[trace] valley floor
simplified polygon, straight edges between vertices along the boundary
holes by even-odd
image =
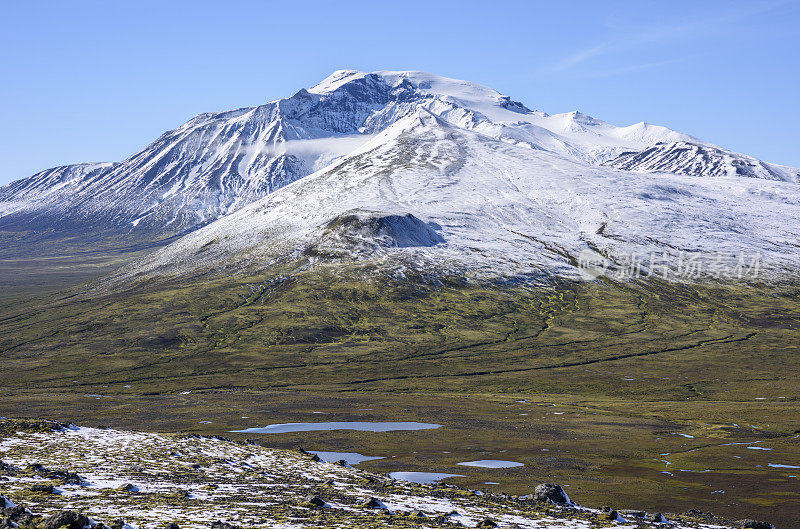
[[[696,509],[734,519],[766,519],[785,529],[800,524],[800,415],[799,308],[795,289],[770,285],[614,285],[565,283],[533,288],[515,285],[490,286],[404,281],[402,288],[315,272],[291,276],[207,278],[186,282],[143,283],[123,291],[105,290],[95,284],[33,299],[0,301],[0,416],[49,417],[63,422],[135,431],[257,437],[263,446],[357,453],[381,458],[360,463],[359,468],[379,472],[429,471],[463,475],[447,481],[466,488],[526,495],[540,481],[563,483],[573,500],[586,505],[678,512]],[[235,434],[227,432],[277,423],[322,421],[418,421],[443,425],[434,430],[395,432],[302,432],[278,434]],[[457,463],[485,459],[508,460],[525,464],[512,468],[464,467]]]

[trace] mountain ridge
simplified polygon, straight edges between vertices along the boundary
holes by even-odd
[[[332,166],[313,173],[175,242],[122,272],[122,277],[183,274],[217,270],[235,271],[291,263],[301,267],[325,264],[364,263],[398,275],[414,270],[479,279],[542,280],[556,276],[574,278],[582,273],[579,261],[588,257],[607,272],[620,273],[631,267],[630,260],[640,260],[643,276],[659,266],[674,267],[685,259],[708,270],[694,270],[691,275],[700,278],[714,266],[736,267],[743,255],[763,259],[764,273],[790,274],[797,253],[789,243],[797,236],[795,228],[780,218],[756,213],[779,205],[789,216],[800,216],[800,191],[794,183],[724,177],[703,180],[683,175],[665,175],[655,179],[635,173],[570,161],[554,153],[495,140],[473,130],[463,129],[422,108],[398,121]],[[440,242],[432,246],[388,247],[373,239],[347,247],[328,248],[325,235],[327,227],[353,210],[366,208],[373,218],[410,215],[436,229]],[[655,252],[667,253],[663,263],[647,263],[643,260]],[[361,250],[366,246],[375,249],[370,255]]]
[[[165,132],[149,146],[121,162],[64,166],[50,169],[0,188],[0,229],[48,229],[60,223],[112,227],[120,231],[154,232],[161,236],[191,231],[257,200],[294,181],[331,164],[414,109],[424,108],[449,122],[503,141],[541,149],[592,165],[609,162],[624,152],[639,151],[661,141],[699,143],[696,138],[645,122],[618,128],[576,111],[552,115],[533,110],[487,87],[419,72],[362,72],[341,69],[308,90],[303,88],[290,97],[228,111],[200,114],[173,130]]]
[[[340,70],[311,88],[262,105],[196,116],[122,162],[58,167],[0,188],[0,232],[55,232],[70,228],[78,239],[89,233],[118,233],[152,240],[187,235],[133,268],[134,274],[210,266],[258,266],[274,261],[318,262],[326,256],[382,262],[381,266],[434,268],[440,273],[518,279],[576,275],[576,263],[586,258],[603,273],[631,268],[641,272],[638,262],[657,251],[671,251],[666,268],[682,268],[683,253],[702,256],[706,267],[721,253],[729,269],[748,252],[763,258],[768,270],[782,274],[791,270],[797,232],[774,215],[760,215],[757,211],[779,211],[798,218],[800,172],[725,150],[679,132],[642,122],[621,128],[576,111],[552,115],[530,108],[488,87],[421,72]],[[379,240],[386,233],[365,228],[405,218],[417,221],[392,223],[393,229],[409,229],[415,233],[395,233],[395,240],[439,240],[435,245],[416,248]],[[324,231],[352,211],[369,212],[356,237]],[[419,233],[417,223],[439,226],[434,235]],[[656,265],[650,262],[644,272],[649,275]]]

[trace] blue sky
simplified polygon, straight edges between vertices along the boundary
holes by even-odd
[[[0,185],[52,166],[85,161],[120,161],[198,113],[259,104],[311,86],[336,69],[416,69],[486,84],[533,108],[553,113],[578,110],[620,126],[643,121],[669,126],[731,149],[778,163],[800,167],[800,1],[746,2],[499,2],[437,1],[372,2],[128,1],[5,2],[0,23],[0,110]]]

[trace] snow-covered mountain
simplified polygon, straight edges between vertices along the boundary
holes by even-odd
[[[683,175],[635,173],[582,163],[552,152],[498,140],[447,121],[421,107],[395,123],[337,163],[285,187],[244,208],[186,236],[125,271],[127,275],[191,273],[201,270],[258,270],[278,263],[371,265],[402,276],[410,269],[480,278],[533,279],[553,276],[578,277],[578,266],[618,274],[637,264],[645,275],[667,266],[670,273],[695,278],[715,273],[735,276],[767,270],[771,273],[793,272],[800,257],[800,187],[796,183],[726,176],[703,178]]]
[[[284,186],[332,164],[402,118],[423,109],[458,128],[473,131],[489,138],[557,154],[568,160],[589,164],[612,163],[622,152],[641,151],[662,142],[700,144],[693,137],[644,123],[619,128],[577,112],[553,115],[530,109],[491,89],[476,84],[418,72],[383,72],[367,73],[345,70],[336,72],[309,90],[302,89],[291,97],[252,107],[198,116],[174,130],[166,132],[152,144],[120,163],[82,164],[55,168],[0,188],[0,228],[51,229],[98,227],[162,235],[190,231],[255,201]],[[678,173],[691,168],[698,177],[708,173],[703,165],[682,160]],[[789,180],[797,176],[759,162],[771,174]],[[651,167],[637,162],[634,169]],[[663,164],[651,164],[660,171]]]
[[[781,269],[791,269],[797,255],[798,223],[785,221],[800,217],[800,171],[736,154],[667,128],[642,123],[620,128],[577,112],[548,115],[477,84],[416,72],[361,72],[342,69],[308,90],[260,106],[198,116],[121,163],[85,164],[55,168],[0,188],[0,229],[34,229],[108,227],[127,232],[163,235],[187,232],[211,224],[158,253],[144,269],[217,266],[234,262],[262,264],[292,256],[310,260],[366,257],[399,266],[401,261],[464,273],[522,276],[572,272],[582,255],[621,267],[624,259],[654,251],[725,253],[730,260],[748,249]]]

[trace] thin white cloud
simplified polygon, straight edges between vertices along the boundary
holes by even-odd
[[[611,69],[598,71],[598,72],[587,74],[587,77],[594,78],[601,78],[617,76],[642,70],[653,69],[680,63],[685,62],[690,58],[688,57],[682,57],[678,58],[660,61],[655,61],[629,65]]]
[[[696,38],[706,36],[714,31],[725,28],[729,24],[760,14],[771,11],[792,2],[791,0],[782,0],[759,5],[747,4],[739,4],[738,9],[731,8],[724,14],[713,17],[702,14],[696,14],[691,22],[679,25],[657,26],[625,32],[617,37],[605,40],[579,50],[564,57],[551,67],[549,71],[568,71],[579,65],[589,62],[594,59],[614,53],[620,53],[637,49],[647,45],[672,42],[677,39]],[[647,63],[640,66],[624,67],[619,69],[620,73],[647,68]]]
[[[614,47],[612,42],[606,42],[582,50],[564,58],[557,64],[555,69],[560,70],[564,70],[597,56],[604,54]]]

